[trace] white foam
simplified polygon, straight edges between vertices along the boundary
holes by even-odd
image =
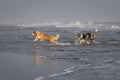
[[[45,60],[46,56],[38,56],[38,58],[44,58]]]
[[[120,26],[114,25],[113,26],[112,24],[111,29],[120,29]]]
[[[48,26],[52,26],[61,25],[63,23],[58,22],[55,22],[51,23],[39,23],[27,24],[20,24],[16,26],[25,27],[42,27],[45,26],[43,27]]]
[[[59,74],[50,74],[52,75],[48,75],[48,77],[53,77],[61,75]]]
[[[120,42],[116,41],[107,41],[108,44],[118,44]]]
[[[73,72],[73,70],[69,70],[58,74],[53,74],[47,76],[49,77],[54,77],[63,75]]]
[[[101,44],[101,42],[96,42],[95,40],[94,44]]]
[[[40,23],[26,24],[21,24],[17,25],[18,27],[23,28],[36,28],[43,27],[47,27],[51,28],[49,27],[60,28],[74,28],[77,27],[75,28],[86,29],[84,30],[89,29],[96,29],[96,28],[105,30],[105,29],[109,30],[110,29],[120,29],[120,25],[116,24],[108,24],[100,23],[102,24],[98,23],[90,22],[91,21],[87,22],[84,22],[76,21],[74,22],[67,22],[69,23],[62,22],[58,22],[44,23]]]
[[[63,75],[73,72],[73,70],[69,70],[69,71],[64,72],[58,75]]]
[[[72,70],[76,67],[75,66],[71,66],[73,67],[70,67],[66,69],[64,69],[64,72],[57,74],[53,74],[48,76],[48,77],[52,77],[64,75],[70,73],[74,71]]]
[[[53,74],[47,76],[49,77],[54,77],[63,75],[73,72],[73,70],[68,70],[70,71],[66,71],[58,74]],[[35,80],[42,80],[46,78],[44,77],[39,77],[37,78],[33,79]]]
[[[39,77],[37,78],[33,79],[35,80],[41,80],[45,78],[43,77]]]
[[[20,24],[16,26],[25,27],[29,27],[27,28],[32,27],[44,27],[42,26],[46,27],[45,26],[51,27],[49,26],[53,26],[57,28],[61,28],[72,27],[87,28],[89,28],[96,27],[96,25],[95,27],[93,23],[91,24],[88,22],[85,23],[84,21],[84,23],[79,21],[75,21],[77,22],[73,22],[63,23],[65,22],[61,23],[63,22],[59,22],[45,23],[40,23],[26,24]]]
[[[56,45],[72,45],[72,44],[68,42],[66,43],[61,42],[57,42]]]
[[[64,69],[64,72],[57,74],[53,74],[46,76],[46,79],[48,77],[49,78],[50,77],[54,77],[63,75],[73,72],[73,70],[75,67],[76,66],[71,66],[73,67],[70,67],[66,69]],[[45,79],[45,77],[40,77],[33,79],[36,80],[40,80]]]
[[[56,27],[83,27],[84,25],[84,24],[78,21],[74,22],[64,23],[56,25]]]
[[[70,67],[66,69],[63,70],[65,71],[69,71],[75,68],[75,66],[71,66],[73,67]]]

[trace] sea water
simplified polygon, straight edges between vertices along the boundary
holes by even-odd
[[[42,25],[43,26],[37,25],[39,26],[33,25],[35,26],[24,26],[20,25],[18,26],[0,26],[0,80],[119,80],[120,78],[120,31],[119,24],[116,28],[112,25],[105,26],[103,25],[99,25],[99,27],[98,27],[94,27],[97,25],[90,26],[92,25],[82,25],[82,27],[76,26],[75,25],[71,26],[65,25],[55,26],[51,26],[47,25],[47,27]],[[49,34],[54,34],[52,35],[60,34],[60,38],[58,41],[59,45],[54,45],[48,42],[44,42],[36,41],[38,42],[33,42],[34,37],[31,34],[33,30],[36,30],[45,32]],[[95,39],[95,40],[100,43],[90,44],[79,44],[79,42],[75,40],[75,35],[78,33],[90,32],[92,31],[94,32],[96,28],[100,29],[99,30],[99,33],[97,35]]]

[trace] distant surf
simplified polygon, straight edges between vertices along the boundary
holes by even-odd
[[[56,45],[72,45],[72,43],[66,42],[67,43],[61,42],[57,42]]]
[[[40,23],[26,24],[21,24],[15,25],[22,28],[36,28],[45,27],[49,27],[50,29],[50,27],[54,28],[52,27],[57,28],[80,28],[85,29],[83,28],[88,29],[90,29],[95,28],[102,29],[106,30],[104,29],[120,29],[120,22],[119,24],[117,23],[116,25],[116,22],[112,22],[112,23],[111,25],[109,21],[109,23],[107,22],[102,22],[104,23],[100,22],[102,23],[97,22],[99,23],[93,22],[89,21],[91,22],[84,22],[77,21],[73,22],[69,22],[65,23],[66,22],[60,22],[46,23]]]

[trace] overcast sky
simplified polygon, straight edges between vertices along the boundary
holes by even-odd
[[[120,21],[120,0],[0,0],[0,23],[24,23],[47,22],[61,22],[78,21]]]

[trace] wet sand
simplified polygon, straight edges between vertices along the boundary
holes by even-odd
[[[63,72],[63,70],[67,68],[72,66],[72,64],[71,63],[58,61],[46,59],[45,58],[40,56],[37,54],[32,55],[18,54],[1,53],[0,53],[0,80],[33,80],[37,77],[43,76],[47,76],[51,74],[59,73]]]
[[[88,44],[90,45],[85,44],[81,45],[70,45],[69,43],[73,44],[74,42],[74,38],[75,34],[70,32],[67,32],[71,29],[67,27],[68,31],[64,30],[62,31],[57,28],[36,28],[36,30],[41,31],[52,34],[60,34],[61,36],[59,40],[60,45],[56,46],[51,44],[47,42],[38,42],[40,41],[33,43],[32,40],[34,39],[31,33],[33,30],[33,28],[13,28],[7,27],[9,28],[1,28],[0,31],[0,80],[42,80],[40,79],[47,80],[119,80],[120,78],[120,53],[120,35],[119,37],[120,31],[118,30],[107,30],[109,31],[101,30],[101,31],[96,38],[96,41],[101,42],[100,44]],[[72,29],[70,30],[75,31],[80,31],[81,29],[76,30]]]

